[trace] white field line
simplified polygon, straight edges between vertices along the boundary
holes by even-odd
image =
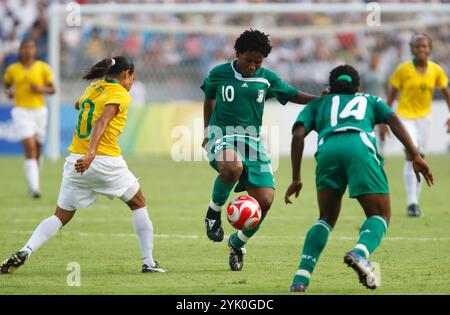
[[[131,212],[129,217],[101,217],[103,218],[95,217],[78,217],[75,214],[74,222],[90,222],[94,223],[113,222],[124,222],[128,223],[131,222]],[[298,216],[275,216],[268,218],[269,220],[278,221],[306,220],[317,219],[317,216],[313,215],[300,215]],[[11,218],[3,216],[3,219],[11,223],[34,223],[38,224],[43,218],[19,218],[15,217]],[[190,221],[196,221],[203,226],[203,217],[199,218],[189,217],[178,217],[176,218],[158,218],[158,221],[179,221],[183,222]],[[361,220],[364,218],[356,216],[343,216],[338,219],[341,220],[349,220],[347,221]],[[150,214],[151,218],[152,216],[151,212]]]
[[[94,237],[98,236],[109,237],[129,237],[136,238],[136,235],[133,233],[94,233],[90,232],[68,231],[64,231],[60,233],[67,235],[86,237]],[[396,236],[394,237],[386,237],[382,240],[391,241],[450,241],[450,237],[410,237]],[[205,237],[207,236],[201,236],[193,234],[155,234],[154,237],[157,238],[188,239],[199,239]],[[330,240],[347,241],[353,241],[359,238],[355,236],[333,236],[329,238]],[[31,235],[33,231],[10,230],[6,231],[0,231],[1,234],[22,234]],[[275,237],[259,235],[255,238],[260,239],[273,240],[280,239],[284,239],[287,237]],[[306,238],[303,236],[299,237],[294,237],[296,238],[289,237],[289,239],[296,240],[303,240]],[[224,237],[228,237],[227,235]]]

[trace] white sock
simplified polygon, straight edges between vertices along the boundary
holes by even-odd
[[[215,211],[220,213],[222,211],[222,207],[224,206],[220,206],[216,204],[211,200],[209,206],[211,209]]]
[[[416,204],[418,203],[418,184],[417,179],[412,166],[412,162],[410,161],[405,161],[404,168],[404,180],[405,188],[407,196],[407,205]]]
[[[416,179],[416,188],[417,204],[419,203],[419,199],[421,190],[422,184],[424,180],[423,176],[421,175],[420,174],[421,178],[421,181],[419,182],[418,183]]]
[[[39,182],[39,168],[38,161],[35,159],[26,159],[24,163],[24,167],[26,176],[28,183],[29,188],[31,192],[38,192],[40,191]]]
[[[143,260],[143,263],[151,267],[154,266],[154,263],[152,255],[153,245],[153,226],[147,211],[147,206],[139,209],[132,211],[132,218],[135,231],[138,237],[138,240]]]
[[[39,248],[53,236],[57,233],[58,230],[62,227],[62,223],[59,218],[54,215],[42,221],[35,230],[30,238],[26,244],[22,249],[26,251],[30,254],[35,251]]]

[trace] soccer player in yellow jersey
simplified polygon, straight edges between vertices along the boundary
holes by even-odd
[[[15,105],[11,113],[14,126],[25,151],[25,158],[24,167],[31,197],[37,198],[41,197],[39,181],[39,160],[43,143],[44,143],[47,125],[47,110],[44,97],[45,94],[52,94],[56,91],[53,85],[53,75],[48,64],[42,61],[36,60],[36,50],[35,41],[26,38],[21,44],[19,50],[20,61],[9,66],[6,71],[4,77],[5,86],[8,97],[15,99]]]
[[[388,94],[387,104],[392,107],[394,101],[400,92],[397,110],[398,115],[407,129],[414,143],[418,148],[423,157],[426,152],[426,148],[431,122],[431,106],[433,91],[436,88],[441,91],[445,99],[450,111],[450,95],[448,85],[448,78],[442,68],[437,64],[428,59],[431,53],[432,47],[432,39],[426,34],[414,35],[410,43],[411,51],[414,57],[413,61],[408,61],[403,63],[398,66],[390,78],[390,90]],[[413,169],[411,156],[406,152],[406,159],[404,169],[404,178],[405,188],[407,195],[407,210],[408,216],[415,217],[422,216],[418,204],[421,183],[417,181]],[[388,133],[387,127],[383,124],[381,131],[382,140]],[[447,122],[447,132],[450,132],[450,118]]]
[[[132,218],[142,255],[143,261],[142,272],[166,272],[152,257],[153,243],[153,226],[148,214],[145,200],[137,179],[128,169],[127,165],[121,155],[118,139],[126,123],[127,111],[131,101],[129,91],[135,78],[135,66],[125,57],[119,57],[104,59],[95,65],[85,74],[84,79],[88,80],[101,79],[90,84],[75,105],[79,112],[76,130],[74,131],[72,143],[68,150],[70,154],[66,159],[60,191],[55,214],[41,222],[23,248],[4,261],[0,268],[1,273],[11,273],[25,262],[29,256],[54,235],[71,220],[77,208],[86,208],[95,202],[98,195],[103,195],[111,199],[117,197],[124,201],[132,211]]]

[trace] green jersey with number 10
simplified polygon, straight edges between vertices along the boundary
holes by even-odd
[[[275,97],[278,101],[284,105],[295,95],[300,92],[298,90],[283,81],[271,70],[261,67],[250,77],[243,77],[236,69],[236,61],[219,65],[213,68],[201,87],[207,99],[215,99],[216,103],[210,119],[209,127],[216,126],[220,128],[223,135],[237,134],[255,137],[259,137],[260,129],[262,122],[264,106],[266,99]],[[218,137],[211,134],[210,137]]]
[[[318,139],[319,143],[324,141],[332,133],[350,130],[355,130],[365,132],[369,134],[373,132],[374,125],[385,122],[386,117],[394,111],[379,97],[362,93],[355,94],[330,94],[311,101],[300,113],[293,127],[293,131],[299,123],[302,123],[308,133],[314,129],[318,134]]]

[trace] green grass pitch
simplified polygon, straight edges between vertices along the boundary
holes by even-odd
[[[203,221],[215,174],[206,162],[174,162],[168,157],[148,157],[144,158],[127,158],[129,168],[138,176],[149,206],[149,214],[153,221],[155,237],[154,257],[169,271],[165,274],[140,274],[140,253],[131,220],[130,210],[119,200],[111,201],[101,196],[90,209],[80,209],[71,222],[37,252],[13,275],[0,275],[0,294],[272,294],[286,294],[297,267],[305,233],[318,217],[314,180],[314,159],[305,159],[303,166],[303,189],[299,199],[291,206],[284,205],[283,196],[290,179],[290,163],[288,158],[281,159],[279,169],[275,174],[277,187],[274,204],[262,228],[248,244],[244,269],[240,272],[229,272],[227,242],[213,243],[206,238]],[[381,264],[381,285],[376,291],[368,291],[358,282],[356,274],[343,263],[343,254],[354,245],[364,216],[356,201],[345,197],[341,216],[313,275],[308,294],[450,294],[450,208],[448,198],[450,183],[449,155],[427,157],[435,176],[434,188],[422,187],[421,205],[426,216],[420,218],[407,218],[403,185],[403,159],[399,157],[387,157],[386,168],[391,188],[392,217],[387,236],[370,260]],[[63,160],[57,163],[45,162],[42,178],[43,199],[33,200],[27,198],[22,157],[2,157],[0,161],[2,166],[0,188],[0,259],[4,259],[23,245],[39,222],[54,213],[62,172]],[[68,286],[67,279],[70,272],[67,267],[73,261],[81,266],[81,285],[77,287]],[[234,232],[222,213],[226,235]]]

